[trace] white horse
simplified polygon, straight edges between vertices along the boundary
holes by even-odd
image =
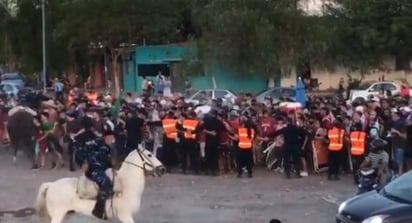
[[[150,151],[146,150],[139,146],[140,149],[133,150],[126,158],[121,167],[112,177],[114,184],[114,188],[115,194],[112,199],[106,200],[106,214],[109,219],[117,217],[123,223],[134,223],[133,216],[140,208],[142,195],[144,190],[145,182],[145,175],[159,176],[163,174],[165,169],[161,163]],[[98,189],[96,184],[83,176],[79,178],[63,178],[53,182],[47,182],[42,184],[39,189],[35,206],[37,211],[40,216],[46,216],[50,217],[52,223],[61,223],[68,212],[73,212],[92,216],[92,211],[95,205]]]

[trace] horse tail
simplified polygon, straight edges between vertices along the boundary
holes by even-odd
[[[47,205],[46,200],[46,196],[48,188],[52,183],[51,182],[42,183],[39,189],[38,194],[36,199],[35,208],[39,216],[48,216]]]

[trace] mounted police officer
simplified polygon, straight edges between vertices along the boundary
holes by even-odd
[[[101,219],[106,219],[105,210],[105,205],[106,199],[110,198],[113,194],[113,183],[105,173],[107,169],[112,167],[111,158],[111,152],[109,147],[103,143],[101,139],[100,140],[93,128],[93,120],[87,116],[82,119],[83,129],[74,135],[73,136],[78,144],[79,148],[76,154],[76,161],[81,167],[84,172],[86,177],[95,182],[99,187],[99,191],[94,209],[92,214]]]

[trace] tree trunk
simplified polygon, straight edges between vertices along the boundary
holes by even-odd
[[[115,97],[119,97],[120,93],[120,79],[119,75],[120,75],[117,68],[118,64],[118,59],[120,55],[120,54],[116,49],[112,49],[111,51],[112,61],[112,65],[111,67],[113,76],[114,86],[114,93]]]

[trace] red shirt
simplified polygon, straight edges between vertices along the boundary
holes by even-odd
[[[219,138],[220,144],[227,144],[229,143],[229,139],[230,139],[226,130],[224,131],[220,131],[219,134]],[[225,120],[224,122],[226,122]]]
[[[277,126],[277,122],[274,118],[270,117],[262,117],[259,121],[259,125],[262,136],[263,137],[268,137],[268,136],[273,134],[276,130]]]
[[[47,150],[48,144],[47,137],[44,138],[38,142],[40,150],[44,152]],[[42,131],[38,130],[36,136],[37,134],[37,139],[39,139],[45,136],[45,133]]]
[[[331,121],[329,117],[325,117],[324,119],[323,117],[322,123],[324,128],[328,130],[332,129],[333,127],[332,121]]]
[[[237,134],[239,127],[240,126],[239,119],[236,118],[236,119],[229,120],[229,124],[232,129],[233,132]]]
[[[409,96],[409,89],[407,88],[402,88],[401,93],[400,91],[400,95],[403,97],[405,97]]]

